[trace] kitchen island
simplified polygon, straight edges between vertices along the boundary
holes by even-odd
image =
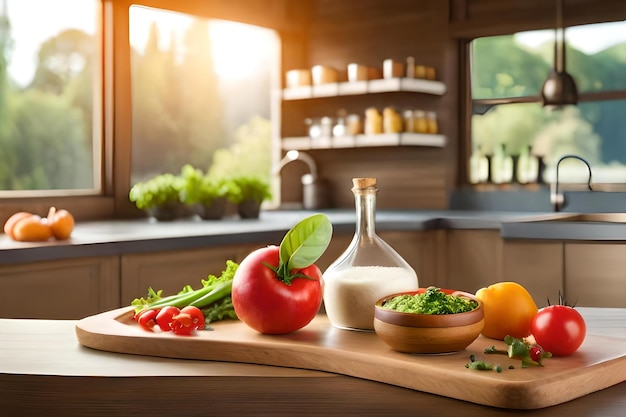
[[[392,412],[394,416],[510,416],[517,411],[488,407],[357,378],[315,371],[246,364],[173,359],[103,352],[81,346],[76,339],[75,330],[76,320],[38,320],[0,319],[0,410],[14,416],[30,416],[40,414],[51,416],[127,416],[136,415],[167,416],[184,415],[241,416],[246,415],[288,416],[301,415],[383,416]],[[614,386],[553,407],[521,412],[529,416],[556,416],[560,415],[592,417],[623,416],[626,409],[626,381]],[[626,341],[626,309],[602,308],[581,308],[590,334],[617,337]]]

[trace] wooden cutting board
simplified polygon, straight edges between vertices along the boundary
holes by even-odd
[[[104,351],[175,358],[221,361],[271,365],[325,371],[357,377],[495,407],[515,409],[535,409],[556,405],[617,384],[626,380],[626,340],[592,335],[588,335],[578,352],[569,357],[546,359],[544,367],[520,368],[520,362],[501,355],[484,355],[483,350],[492,345],[505,349],[504,343],[481,336],[464,351],[446,355],[413,355],[393,351],[373,333],[342,330],[332,327],[325,316],[318,316],[308,326],[292,334],[276,336],[259,334],[237,320],[213,323],[212,330],[198,332],[196,336],[184,337],[166,333],[152,333],[141,329],[132,319],[132,308],[122,308],[82,319],[76,325],[77,338],[82,345]],[[501,364],[503,372],[470,370],[464,367],[472,353],[479,359]],[[515,369],[508,369],[508,365],[515,365]]]

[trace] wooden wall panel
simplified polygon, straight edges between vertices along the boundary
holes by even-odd
[[[447,196],[463,182],[468,149],[464,141],[468,131],[466,122],[462,117],[464,109],[464,41],[474,37],[504,34],[533,29],[552,28],[555,22],[555,0],[420,0],[369,0],[353,1],[315,0],[310,5],[308,19],[297,61],[292,59],[286,69],[305,68],[318,64],[328,65],[342,71],[352,62],[381,67],[384,59],[390,58],[403,61],[409,56],[415,57],[416,62],[436,67],[439,80],[447,85],[448,92],[443,97],[380,94],[328,100],[324,99],[282,104],[282,136],[306,136],[305,117],[336,116],[339,109],[362,114],[369,105],[381,109],[388,104],[402,110],[413,107],[437,111],[441,131],[447,138],[447,147],[437,150],[425,148],[403,149],[374,148],[349,151],[311,151],[319,165],[321,178],[329,178],[332,200],[337,208],[352,205],[346,184],[352,176],[377,175],[382,184],[394,184],[386,189],[388,194],[381,194],[380,204],[392,208],[448,208]],[[626,19],[626,9],[622,0],[565,0],[565,22],[569,25]],[[300,171],[292,176],[283,177],[282,194],[293,201],[301,199]]]
[[[320,171],[328,182],[335,207],[346,208],[354,208],[354,197],[351,191],[353,177],[377,177],[378,183],[377,208],[417,208],[434,209],[444,207],[446,203],[443,162],[441,149],[404,147],[400,148],[354,149],[333,150],[316,152],[312,154],[319,162]]]
[[[313,8],[309,24],[306,59],[301,64],[304,68],[319,64],[331,66],[343,72],[349,63],[355,62],[381,68],[384,60],[390,58],[404,62],[409,55],[415,57],[416,63],[435,67],[442,80],[450,87],[445,99],[438,96],[407,93],[379,94],[282,103],[282,136],[306,136],[305,117],[336,116],[340,109],[363,116],[367,107],[375,107],[380,110],[389,105],[399,110],[416,109],[432,110],[438,113],[441,133],[456,136],[453,120],[457,118],[455,93],[458,74],[457,65],[450,64],[443,45],[446,41],[445,30],[447,26],[447,2],[433,0],[416,2],[407,0],[390,2],[379,0],[347,1],[317,0]],[[328,181],[332,204],[336,207],[354,207],[353,197],[350,191],[352,177],[374,176],[379,179],[379,208],[395,208],[442,209],[447,207],[447,188],[450,184],[448,164],[449,152],[443,149],[408,147],[398,148],[371,148],[309,151],[317,162],[320,177]],[[284,201],[292,202],[301,199],[300,171],[293,169],[283,172],[281,193]],[[456,139],[452,138],[449,142],[455,147]],[[454,69],[444,68],[444,63]]]
[[[489,0],[450,0],[451,6],[455,11],[453,20],[451,20],[450,32],[453,36],[469,38],[479,36],[506,34],[518,31],[552,28],[556,21],[556,0],[517,0],[513,1]],[[623,0],[564,0],[564,24],[568,26],[620,20],[626,19],[626,9]]]

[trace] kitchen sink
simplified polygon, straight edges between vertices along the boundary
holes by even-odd
[[[548,214],[532,220],[530,221],[559,222],[589,222],[612,223],[626,223],[626,213],[555,213],[553,214]]]

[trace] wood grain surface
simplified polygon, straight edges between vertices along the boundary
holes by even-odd
[[[211,331],[203,331],[192,337],[182,337],[167,333],[151,333],[143,330],[132,321],[132,310],[124,308],[88,317],[76,323],[76,336],[83,346],[105,351],[162,357],[245,363],[324,371],[351,376],[490,406],[511,409],[537,409],[559,404],[626,381],[626,339],[589,335],[577,353],[569,357],[548,359],[544,367],[520,369],[519,362],[500,355],[483,355],[483,349],[494,344],[503,348],[502,342],[480,337],[465,351],[446,355],[411,355],[392,351],[374,333],[340,330],[331,326],[325,316],[319,316],[306,327],[289,335],[275,336],[259,334],[238,321],[216,322]],[[503,372],[469,370],[464,367],[471,355],[501,364]],[[510,364],[516,365],[516,369],[507,369]]]

